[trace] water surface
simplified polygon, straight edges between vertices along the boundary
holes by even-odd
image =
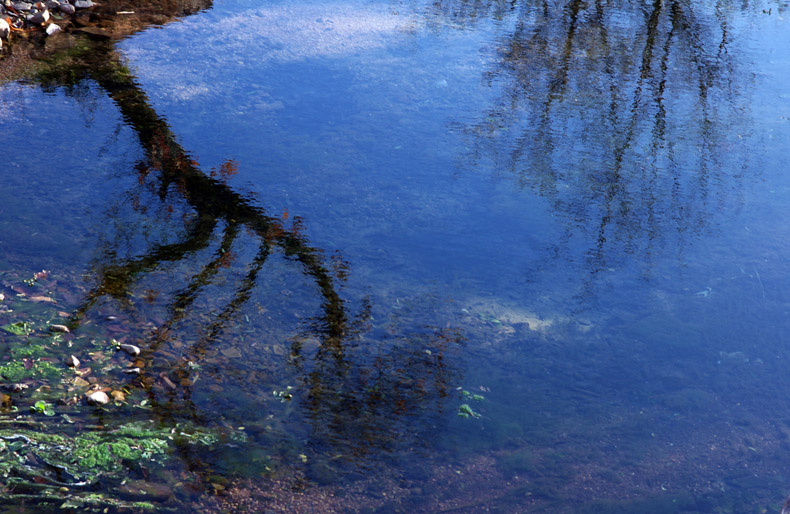
[[[44,268],[63,285],[59,306],[69,314],[74,334],[138,344],[143,350],[143,374],[128,383],[155,407],[145,415],[166,427],[186,423],[246,434],[244,442],[197,454],[178,453],[169,485],[177,491],[178,509],[247,507],[302,510],[573,512],[777,512],[788,486],[788,348],[787,216],[790,184],[785,172],[790,113],[784,78],[790,75],[787,21],[781,3],[746,4],[725,2],[503,3],[260,2],[224,0],[203,12],[122,40],[113,61],[131,71],[130,83],[90,76],[74,85],[16,81],[0,87],[0,129],[8,149],[1,193],[0,261],[7,272],[5,287]],[[182,490],[187,471],[211,485]],[[101,416],[118,424],[123,414],[110,408]]]

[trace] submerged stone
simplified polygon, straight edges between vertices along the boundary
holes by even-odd
[[[169,499],[173,494],[171,489],[165,485],[147,482],[143,480],[134,480],[126,483],[118,488],[119,495],[130,500],[147,500],[159,502],[163,502]]]
[[[52,332],[69,333],[70,331],[68,327],[64,325],[54,324],[55,325],[50,325],[49,330]]]
[[[11,384],[7,384],[3,385],[4,389],[10,392],[20,392],[28,388],[29,386],[25,384],[19,383],[15,383]]]
[[[134,357],[138,356],[141,352],[140,348],[134,345],[128,344],[121,344],[120,343],[119,348],[126,353]]]
[[[72,382],[74,386],[81,387],[86,387],[90,385],[90,383],[84,379],[80,377],[75,377]]]
[[[87,395],[86,398],[87,402],[92,405],[96,405],[100,406],[107,405],[110,401],[110,400],[107,394],[101,391],[97,391]]]

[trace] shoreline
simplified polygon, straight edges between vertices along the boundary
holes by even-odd
[[[212,6],[211,0],[167,0],[159,3],[149,0],[110,0],[99,2],[91,0],[49,0],[36,2],[5,0],[0,0],[0,64],[20,51],[19,47],[33,46],[39,49],[31,51],[25,49],[25,53],[48,54],[47,47],[53,46],[56,50],[62,48],[63,44],[50,44],[61,39],[65,33],[97,40],[117,40],[153,26],[160,26],[175,20],[207,9]]]

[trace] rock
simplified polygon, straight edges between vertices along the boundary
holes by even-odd
[[[94,6],[94,3],[90,0],[76,0],[74,3],[74,7],[77,9],[86,9]]]
[[[32,296],[31,295],[30,300],[37,303],[57,303],[53,298],[45,296],[37,295],[36,296]],[[36,14],[32,14],[27,16],[31,19],[36,16],[34,15]]]
[[[150,501],[162,502],[168,500],[173,494],[171,489],[165,485],[152,483],[141,480],[132,480],[118,488],[119,495],[131,500]]]
[[[70,332],[69,328],[64,325],[53,324],[55,325],[50,325],[49,330],[52,332],[68,333]]]
[[[126,374],[131,374],[138,375],[141,373],[141,369],[138,367],[135,367],[131,368],[123,369],[122,372]]]
[[[125,395],[122,391],[115,390],[111,391],[110,395],[113,399],[113,400],[121,402],[125,401]]]
[[[42,25],[50,19],[50,15],[49,11],[45,9],[46,10],[39,11],[33,14],[33,15],[29,21],[33,24],[38,25]]]
[[[62,13],[69,15],[73,15],[76,11],[75,7],[71,4],[67,2],[64,2],[60,4],[59,9]]]
[[[25,384],[19,383],[16,383],[12,384],[7,384],[3,385],[4,389],[10,392],[20,392],[28,388],[29,386]]]
[[[86,387],[90,385],[90,383],[84,379],[80,377],[75,377],[72,382],[74,386],[81,387]]]
[[[62,30],[60,26],[56,24],[52,24],[48,25],[46,29],[47,36],[51,36],[61,31]]]
[[[135,357],[139,355],[141,351],[140,348],[134,345],[128,344],[120,344],[119,349],[132,356]]]
[[[25,2],[15,2],[12,7],[18,11],[21,11],[26,12],[31,10],[33,6],[31,3]]]
[[[47,0],[45,4],[44,4],[46,8],[51,10],[55,9],[59,9],[61,3],[56,0]]]
[[[91,405],[95,405],[102,406],[108,404],[110,400],[107,394],[101,391],[95,391],[95,392],[88,394],[86,398],[87,402]]]
[[[7,38],[10,32],[10,26],[8,22],[4,19],[0,18],[0,38]],[[4,296],[0,294],[0,300],[4,299]]]
[[[71,355],[65,360],[67,366],[76,368],[80,366],[80,362],[75,356]]]
[[[166,387],[170,389],[171,390],[176,390],[177,388],[176,384],[164,373],[164,372],[160,374],[160,377],[164,383]]]

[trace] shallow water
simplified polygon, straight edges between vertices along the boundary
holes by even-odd
[[[497,3],[259,2],[228,0],[178,22],[135,35],[115,44],[142,95],[130,100],[97,78],[66,86],[23,81],[0,86],[0,131],[7,149],[0,200],[0,256],[6,289],[45,268],[57,282],[58,308],[68,314],[77,349],[81,337],[135,343],[143,349],[143,374],[127,384],[155,407],[144,415],[166,427],[185,422],[246,433],[246,443],[174,456],[174,469],[196,472],[215,486],[178,492],[177,510],[220,489],[226,496],[209,501],[242,501],[234,486],[298,479],[298,488],[257,498],[260,504],[307,511],[297,500],[333,491],[324,508],[540,512],[776,512],[790,486],[787,468],[789,423],[787,234],[790,181],[785,172],[790,131],[788,24],[782,3]],[[94,413],[109,424],[122,422],[125,410]],[[26,412],[32,395],[13,399]],[[126,383],[116,372],[101,382]],[[20,317],[4,311],[3,324]]]

